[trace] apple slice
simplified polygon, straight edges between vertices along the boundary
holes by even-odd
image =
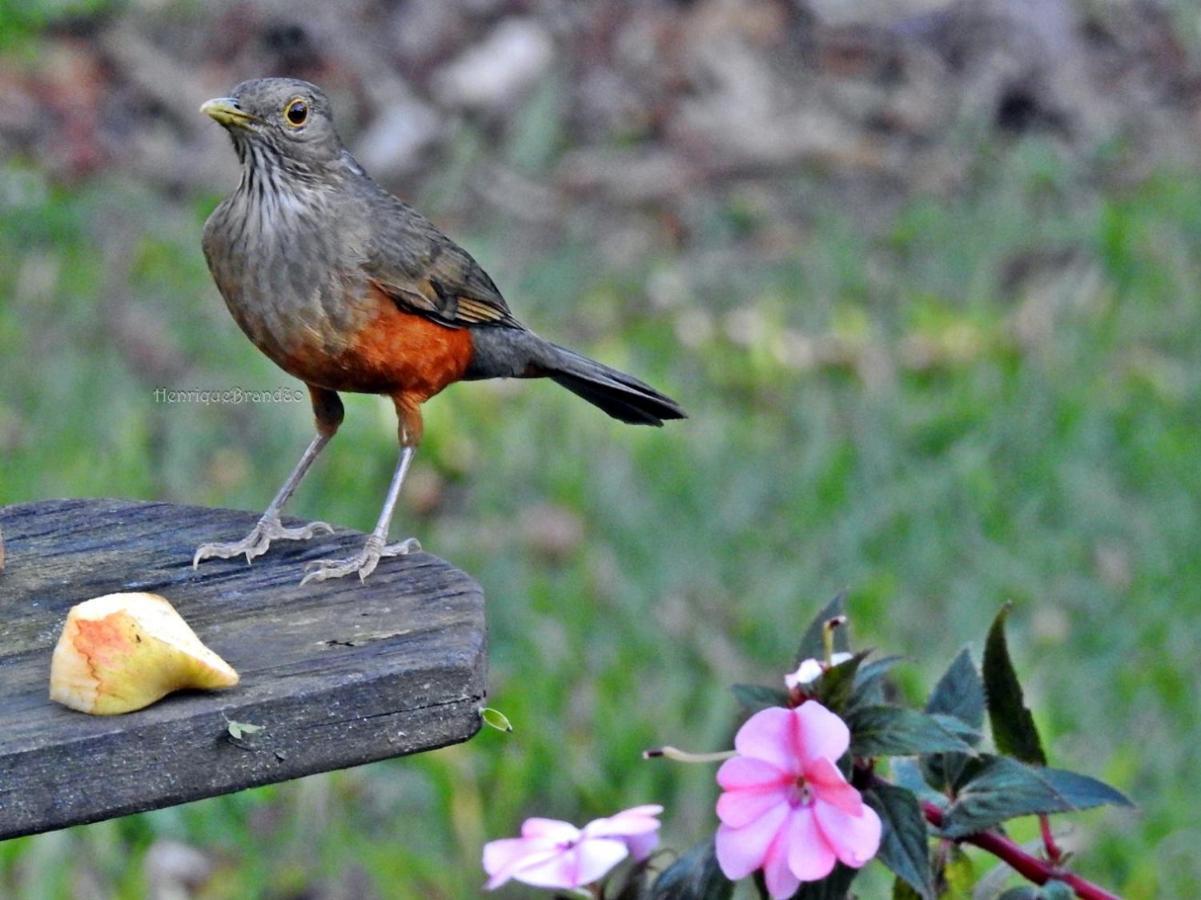
[[[203,643],[166,599],[156,594],[136,592],[110,594],[94,598],[72,607],[52,656],[50,679],[50,699],[76,710],[94,715],[111,715],[133,711],[150,705],[173,691],[184,689],[218,689],[238,684],[239,674]]]

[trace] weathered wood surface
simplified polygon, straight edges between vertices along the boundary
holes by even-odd
[[[0,508],[8,559],[0,578],[0,839],[141,811],[460,742],[476,733],[485,690],[485,636],[482,593],[472,579],[429,554],[384,560],[364,585],[354,577],[299,587],[304,562],[336,554],[347,555],[360,546],[364,535],[347,531],[301,543],[282,541],[248,567],[244,559],[204,561],[195,572],[190,565],[195,546],[205,541],[237,539],[255,524],[255,514],[118,500],[58,500]],[[92,717],[62,707],[47,700],[50,655],[69,607],[92,596],[127,590],[151,591],[167,597],[204,641],[239,671],[242,683],[224,692],[176,694],[144,710],[117,717]],[[263,726],[262,731],[233,740],[228,721]]]

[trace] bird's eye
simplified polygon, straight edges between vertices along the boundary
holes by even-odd
[[[294,98],[287,103],[284,110],[284,114],[287,121],[292,125],[298,127],[304,124],[308,118],[309,110],[307,103],[302,98]]]

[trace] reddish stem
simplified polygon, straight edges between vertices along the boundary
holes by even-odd
[[[1063,854],[1061,849],[1055,840],[1051,828],[1049,816],[1045,814],[1039,815],[1040,828],[1042,837],[1048,858],[1052,863],[1057,865],[1061,862]]]
[[[1086,900],[1121,900],[1117,896],[1073,873],[1063,870],[1056,864],[1033,856],[1009,838],[994,831],[981,831],[956,840],[961,843],[972,844],[996,856],[1024,877],[1040,886],[1051,880],[1063,881],[1072,888],[1077,896]],[[943,812],[936,804],[922,801],[923,815],[932,826],[941,827],[943,822]]]

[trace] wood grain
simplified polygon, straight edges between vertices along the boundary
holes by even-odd
[[[190,565],[195,546],[205,541],[238,539],[255,524],[255,514],[108,499],[47,501],[0,508],[8,558],[0,579],[0,839],[137,812],[464,741],[477,732],[485,691],[485,633],[482,592],[471,578],[428,553],[384,560],[364,585],[355,577],[299,587],[305,561],[355,551],[366,537],[348,530],[302,543],[282,541],[248,567],[244,559],[204,561],[195,572]],[[163,594],[204,641],[239,671],[242,683],[226,692],[177,694],[139,712],[114,717],[92,717],[60,707],[47,699],[51,652],[70,606],[96,595],[132,590]],[[262,726],[263,730],[234,740],[229,721]]]

